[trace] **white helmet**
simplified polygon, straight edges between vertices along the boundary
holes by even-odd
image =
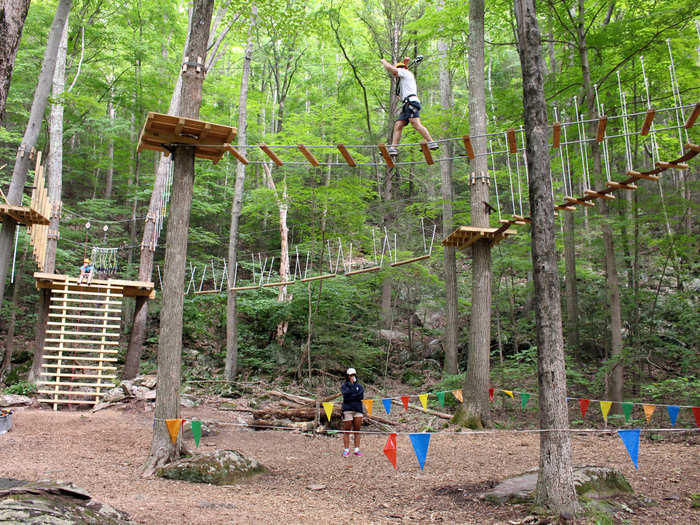
[[[355,375],[357,374],[355,369],[353,368],[348,368],[346,374],[346,375],[350,376],[351,375]]]

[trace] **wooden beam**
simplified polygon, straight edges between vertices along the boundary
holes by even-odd
[[[691,114],[686,122],[684,126],[687,130],[688,129],[692,128],[695,123],[695,122],[700,115],[700,102],[699,102],[697,103],[696,103],[694,108]]]
[[[613,181],[607,181],[606,184],[608,187],[617,189],[636,190],[637,186],[633,184],[624,184]]]
[[[656,168],[672,169],[685,170],[689,169],[689,168],[688,164],[683,163],[675,164],[669,162],[665,162],[660,161],[656,162]]]
[[[471,160],[475,158],[475,154],[473,148],[469,135],[465,135],[462,137],[465,148],[466,153],[469,159]]]
[[[200,295],[215,294],[220,292],[220,290],[205,290],[201,291],[195,291],[194,294],[196,295]]]
[[[695,144],[689,143],[685,145],[685,149],[689,151],[700,152],[700,146]]]
[[[383,268],[380,266],[376,266],[374,267],[370,267],[345,273],[344,275],[346,276],[350,276],[365,273],[377,271],[381,270]]]
[[[356,167],[357,165],[345,146],[345,145],[341,144],[337,144],[337,147],[343,157],[348,164],[348,165],[352,167]]]
[[[420,141],[420,147],[428,165],[432,165],[434,164],[434,160],[433,159],[430,151],[425,140],[421,140],[423,141]]]
[[[298,144],[298,148],[304,156],[312,165],[312,166],[316,167],[321,166],[319,162],[313,154],[308,150],[306,146],[302,144]]]
[[[608,194],[604,193],[600,193],[593,190],[584,190],[584,193],[588,196],[595,198],[601,198],[609,200],[613,200],[617,198],[613,195]]]
[[[224,147],[226,151],[227,151],[233,155],[238,161],[245,165],[249,164],[249,162],[247,158],[241,153],[229,144],[226,144]]]
[[[575,206],[571,206],[567,204],[559,205],[555,206],[555,210],[574,211],[576,211],[576,207]]]
[[[660,179],[657,176],[632,170],[631,170],[627,172],[628,176],[633,178],[636,179],[645,179],[653,181],[657,181]]]
[[[393,169],[395,166],[393,160],[389,154],[385,144],[383,143],[382,143],[378,145],[379,150],[387,165],[389,169]]]
[[[295,281],[281,281],[279,282],[267,283],[262,285],[264,288],[279,287],[295,284]]]
[[[515,129],[513,128],[509,128],[506,132],[509,151],[512,154],[517,153],[517,144],[515,134]]]
[[[560,146],[561,128],[561,123],[556,121],[553,125],[553,129],[552,148],[559,148]]]
[[[646,114],[645,119],[641,128],[640,135],[645,136],[649,133],[653,120],[655,116],[656,110],[652,108],[648,109]]]
[[[282,166],[284,164],[283,163],[279,157],[264,143],[263,143],[259,145],[259,146],[262,151],[278,166]]]
[[[531,223],[531,219],[529,217],[525,217],[517,215],[514,214],[513,217],[518,221],[523,221],[526,223]]]
[[[430,255],[424,255],[422,256],[421,256],[405,260],[394,262],[396,263],[391,263],[391,266],[394,267],[400,266],[411,263],[423,260],[430,258]]]
[[[251,290],[260,288],[260,286],[258,285],[247,285],[249,286],[233,287],[229,289],[232,291],[236,291]]]
[[[596,205],[592,202],[583,200],[576,198],[565,196],[564,198],[567,203],[574,203],[590,207],[594,207]]]
[[[300,279],[300,282],[308,282],[326,279],[333,278],[337,276],[338,275],[334,273],[332,274],[325,274],[311,277],[302,279]]]
[[[204,126],[202,130],[199,135],[199,140],[202,141],[207,138],[212,128],[212,127],[211,123],[207,122]]]
[[[607,125],[608,117],[602,115],[598,122],[596,138],[596,141],[599,143],[603,141],[605,136],[605,133]]]

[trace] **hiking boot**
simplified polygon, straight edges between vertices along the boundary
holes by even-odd
[[[433,141],[429,142],[427,144],[429,150],[435,150],[439,149],[439,145],[437,142]]]
[[[387,151],[390,156],[394,157],[398,155],[398,150],[394,145],[391,145],[387,146]]]

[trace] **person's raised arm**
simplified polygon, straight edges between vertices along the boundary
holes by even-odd
[[[387,61],[383,58],[380,59],[380,60],[385,69],[390,73],[394,75],[398,75],[398,69],[393,65]]]

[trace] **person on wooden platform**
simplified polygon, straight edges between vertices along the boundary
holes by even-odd
[[[354,456],[363,456],[360,450],[360,436],[359,432],[361,428],[363,417],[363,406],[362,401],[364,397],[364,387],[358,382],[355,368],[349,368],[346,373],[346,380],[341,386],[341,392],[343,396],[343,401],[341,409],[343,422],[343,428],[346,432],[343,433],[344,446],[343,457],[348,457],[350,454],[350,430],[353,429],[354,441]]]
[[[398,150],[396,146],[400,143],[403,128],[410,123],[417,132],[425,139],[430,150],[437,150],[439,147],[438,143],[434,141],[428,130],[421,122],[419,116],[421,105],[419,98],[417,96],[417,87],[415,77],[412,72],[407,68],[411,58],[406,57],[403,62],[399,62],[394,65],[382,58],[381,62],[385,69],[397,78],[397,86],[396,93],[403,104],[400,116],[394,126],[391,145],[387,146],[388,153],[392,156],[398,156]]]
[[[86,258],[85,257],[83,265],[80,268],[80,276],[78,281],[78,285],[82,285],[84,281],[89,287],[92,280],[94,272],[94,267],[91,263],[90,259]]]

